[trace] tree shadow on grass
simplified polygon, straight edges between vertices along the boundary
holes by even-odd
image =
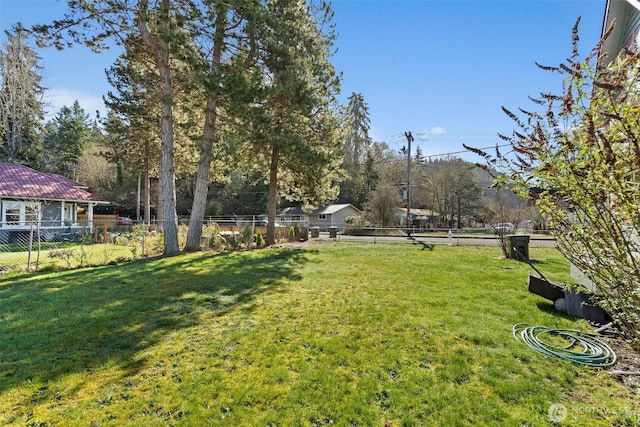
[[[536,302],[536,306],[537,306],[539,310],[553,315],[560,318],[576,321],[576,317],[570,315],[563,311],[558,310],[554,307],[554,303],[548,300],[543,300],[545,301],[540,301]]]
[[[425,243],[425,242],[419,240],[412,236],[411,236],[407,238],[409,239],[407,240],[411,240],[413,245],[421,245],[422,247],[421,251],[422,250],[427,250],[432,251],[435,247],[435,245]]]
[[[529,262],[539,268],[552,269],[556,269],[563,268],[565,261],[560,259],[542,259],[530,258]]]
[[[54,274],[30,276],[15,280],[9,284],[0,283],[0,392],[4,392],[26,381],[46,383],[67,374],[90,371],[113,363],[128,375],[136,373],[144,362],[138,354],[160,341],[164,335],[197,323],[198,315],[203,313],[222,316],[237,308],[250,311],[253,299],[266,292],[284,292],[288,281],[300,280],[299,267],[308,261],[306,251],[285,249],[256,251],[240,253],[198,254],[151,260],[127,264]]]

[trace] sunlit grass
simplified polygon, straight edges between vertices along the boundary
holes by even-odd
[[[557,402],[568,407],[566,425],[636,425],[637,394],[612,380],[607,373],[549,360],[512,339],[511,327],[520,322],[581,329],[585,324],[555,313],[549,302],[527,292],[526,281],[530,266],[502,258],[499,248],[425,247],[418,245],[369,245],[332,243],[315,245],[307,249],[270,249],[238,253],[188,255],[115,266],[27,277],[0,283],[0,423],[22,425],[362,425],[548,425],[548,407]],[[554,249],[532,249],[530,254],[546,277],[560,282],[568,280],[568,265]],[[585,408],[613,408],[595,416]]]
[[[135,256],[130,247],[112,244],[50,243],[44,243],[39,249],[35,244],[30,252],[25,245],[12,244],[10,249],[4,246],[0,247],[0,269],[5,271],[24,272],[28,266],[31,271],[38,270],[45,270],[52,271],[76,268],[89,265],[105,265],[111,263],[132,260]]]

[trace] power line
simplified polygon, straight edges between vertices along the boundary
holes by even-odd
[[[422,158],[431,158],[444,157],[453,155],[457,154],[472,153],[468,150],[462,150],[460,151],[456,151],[437,154],[423,155]],[[480,150],[488,150],[492,149],[505,147],[510,146],[509,142],[504,144],[494,145],[491,146],[478,148]],[[378,164],[389,163],[393,162],[397,162],[402,161],[397,158],[389,158],[391,159],[379,160],[375,162]]]
[[[460,151],[452,152],[440,154],[426,155],[422,157],[428,158],[435,157],[440,157],[457,154],[468,153],[471,151],[467,150],[462,150]],[[508,143],[504,143],[506,144],[501,144],[492,146],[479,148],[479,150],[486,150],[495,148],[499,148],[509,146],[512,144]]]

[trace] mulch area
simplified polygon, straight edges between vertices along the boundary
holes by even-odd
[[[606,333],[598,338],[608,344],[615,353],[618,361],[611,367],[607,368],[608,371],[613,373],[617,371],[640,373],[640,353],[618,335],[616,334]],[[619,375],[615,374],[616,378],[629,387],[636,389],[640,388],[640,375]]]

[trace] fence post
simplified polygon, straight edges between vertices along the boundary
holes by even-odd
[[[27,271],[30,271],[31,257],[32,252],[33,234],[33,225],[31,225],[30,230],[29,240],[28,245],[28,250],[27,267]]]

